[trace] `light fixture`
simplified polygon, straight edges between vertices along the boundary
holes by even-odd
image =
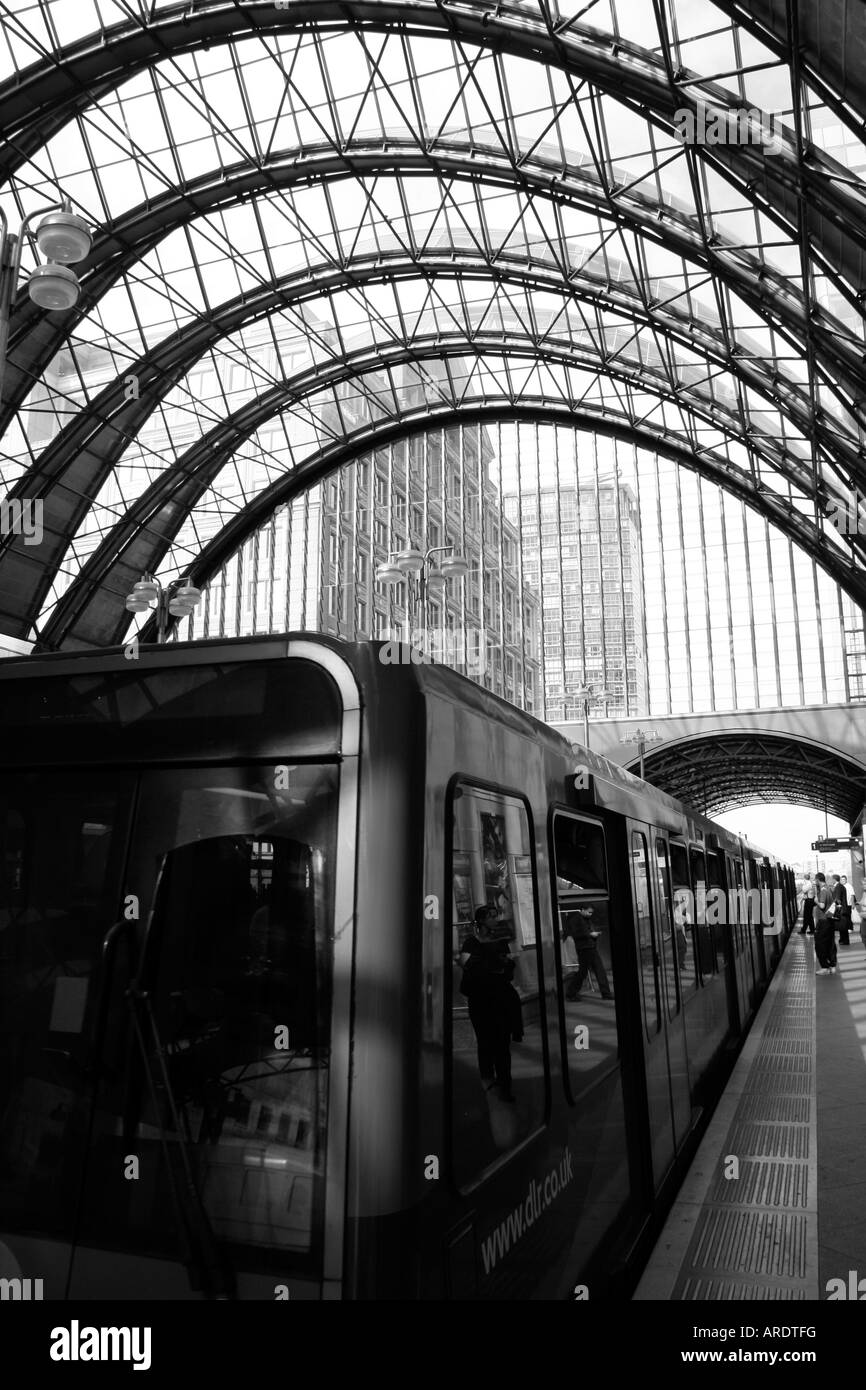
[[[405,576],[402,570],[397,567],[392,561],[378,565],[376,572],[376,578],[377,582],[389,585],[400,583],[404,580]]]
[[[447,583],[447,578],[439,569],[431,573],[427,579],[427,588],[429,590],[441,593],[445,588]]]
[[[149,610],[151,606],[145,599],[138,598],[131,594],[127,599],[125,606],[128,611],[136,613],[144,612]]]
[[[35,235],[40,251],[46,260],[66,265],[79,262],[89,254],[92,244],[92,236],[85,219],[65,209],[47,214],[37,227]]]
[[[149,606],[157,600],[159,588],[155,580],[144,578],[135,583],[131,595],[132,598],[146,602]]]
[[[177,617],[191,616],[201,600],[201,592],[188,581],[186,581],[170,595],[168,608],[171,615]]]
[[[80,293],[80,284],[75,273],[62,264],[51,262],[45,265],[39,265],[32,271],[27,282],[29,297],[39,308],[46,310],[69,310],[77,304]]]
[[[397,556],[394,564],[405,574],[422,571],[425,564],[425,558],[419,550],[412,548],[401,551]]]
[[[443,557],[440,563],[440,570],[447,580],[459,580],[469,575],[470,567],[468,561],[462,556],[458,555]]]

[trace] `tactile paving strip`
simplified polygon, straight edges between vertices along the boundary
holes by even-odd
[[[815,983],[812,946],[792,937],[722,1099],[635,1297],[690,1301],[737,1300],[800,1300],[817,1298],[817,1182],[815,1070]]]

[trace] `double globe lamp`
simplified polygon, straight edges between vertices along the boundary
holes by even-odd
[[[190,617],[201,601],[201,591],[187,579],[172,581],[166,589],[152,575],[145,575],[134,586],[126,601],[126,610],[133,613],[141,613],[156,608],[159,643],[166,640],[169,616],[176,618]]]
[[[73,308],[78,301],[81,287],[77,275],[68,267],[85,259],[91,250],[92,234],[85,220],[72,211],[70,201],[66,199],[44,215],[35,232],[38,248],[46,263],[37,265],[28,277],[27,286],[30,299],[42,310],[63,311]],[[10,287],[13,295],[17,286],[24,232],[29,221],[40,214],[36,211],[24,219],[19,236],[15,238],[11,268]],[[7,236],[5,218],[2,218],[4,262]]]

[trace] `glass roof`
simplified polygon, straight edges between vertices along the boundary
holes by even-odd
[[[13,494],[46,500],[44,574],[16,537],[0,542],[0,625],[12,635],[86,641],[88,606],[122,611],[130,573],[153,568],[168,577],[193,565],[202,546],[250,512],[265,489],[307,484],[383,433],[479,412],[553,411],[559,419],[615,431],[724,483],[804,546],[819,544],[827,571],[864,602],[863,536],[839,533],[832,504],[866,483],[862,255],[865,152],[853,120],[821,99],[821,83],[709,0],[607,0],[562,7],[532,0],[502,5],[352,5],[166,4],[12,0],[1,4],[0,89],[8,113],[0,203],[14,232],[22,216],[57,200],[58,185],[96,230],[78,311],[41,316],[20,293],[13,313],[3,403],[2,478]],[[726,144],[708,139],[713,112],[732,112]],[[691,113],[699,144],[680,139],[681,113]],[[38,260],[28,237],[23,272]]]

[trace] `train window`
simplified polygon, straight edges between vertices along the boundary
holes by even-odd
[[[711,907],[709,914],[709,925],[714,945],[716,960],[723,967],[727,958],[727,897],[723,861],[721,855],[715,852],[707,851],[706,859],[709,885],[711,891],[716,890],[713,894],[713,901],[716,905]]]
[[[597,823],[558,813],[554,822],[557,891],[560,895],[575,892],[589,891],[607,893],[607,877],[603,828]]]
[[[656,864],[659,895],[662,911],[661,933],[664,962],[664,985],[668,1017],[672,1019],[679,1012],[681,1005],[679,974],[688,951],[688,940],[684,922],[675,920],[668,848],[664,839],[656,837]]]
[[[639,956],[639,968],[644,1020],[647,1037],[652,1038],[662,1027],[660,1016],[658,970],[646,838],[641,832],[633,831],[631,852],[635,918]]]
[[[695,903],[687,852],[684,845],[670,840],[671,871],[674,900],[675,929],[685,938],[685,948],[678,946],[681,992],[684,1002],[699,988],[700,979],[697,967],[697,951],[695,933]]]
[[[222,766],[217,769],[146,770],[138,780],[136,814],[130,828],[131,775],[57,772],[22,781],[16,809],[26,826],[21,899],[15,902],[20,955],[0,965],[2,996],[15,999],[19,1036],[2,1072],[9,1109],[21,1118],[0,1140],[0,1167],[15,1178],[6,1187],[24,1222],[60,1231],[67,1225],[70,1193],[76,1192],[80,1240],[177,1257],[180,1239],[176,1204],[196,1224],[198,1198],[227,1261],[250,1271],[317,1267],[323,1243],[338,773],[333,764],[287,764],[285,790],[277,790],[265,767]],[[103,937],[118,916],[117,905],[133,889],[140,903],[143,991],[135,1029],[130,1031],[126,960],[115,969],[109,994],[107,1065],[96,1106],[84,1069],[95,1026],[95,988]],[[119,1177],[128,1153],[139,1157],[143,1181],[129,1184]],[[52,1010],[52,1056],[43,1045],[46,1010]],[[46,1207],[46,1193],[57,1193],[58,1210]]]
[[[703,848],[694,845],[689,847],[689,856],[694,894],[694,936],[698,966],[702,981],[716,972],[715,945],[711,928],[707,923],[707,914],[706,905],[708,882]]]
[[[561,978],[562,982],[561,1041],[566,1064],[570,1097],[574,1101],[588,1086],[614,1069],[618,1055],[618,1038],[613,1000],[612,927],[609,901],[604,832],[601,824],[559,811],[553,817],[553,843],[560,944]],[[588,1027],[590,1045],[584,1049],[575,1046],[576,1029]]]
[[[454,788],[451,803],[453,822],[452,891],[452,981],[451,1044],[454,1174],[460,1188],[470,1187],[544,1123],[547,1082],[534,874],[534,847],[525,803],[504,793],[462,784]]]

